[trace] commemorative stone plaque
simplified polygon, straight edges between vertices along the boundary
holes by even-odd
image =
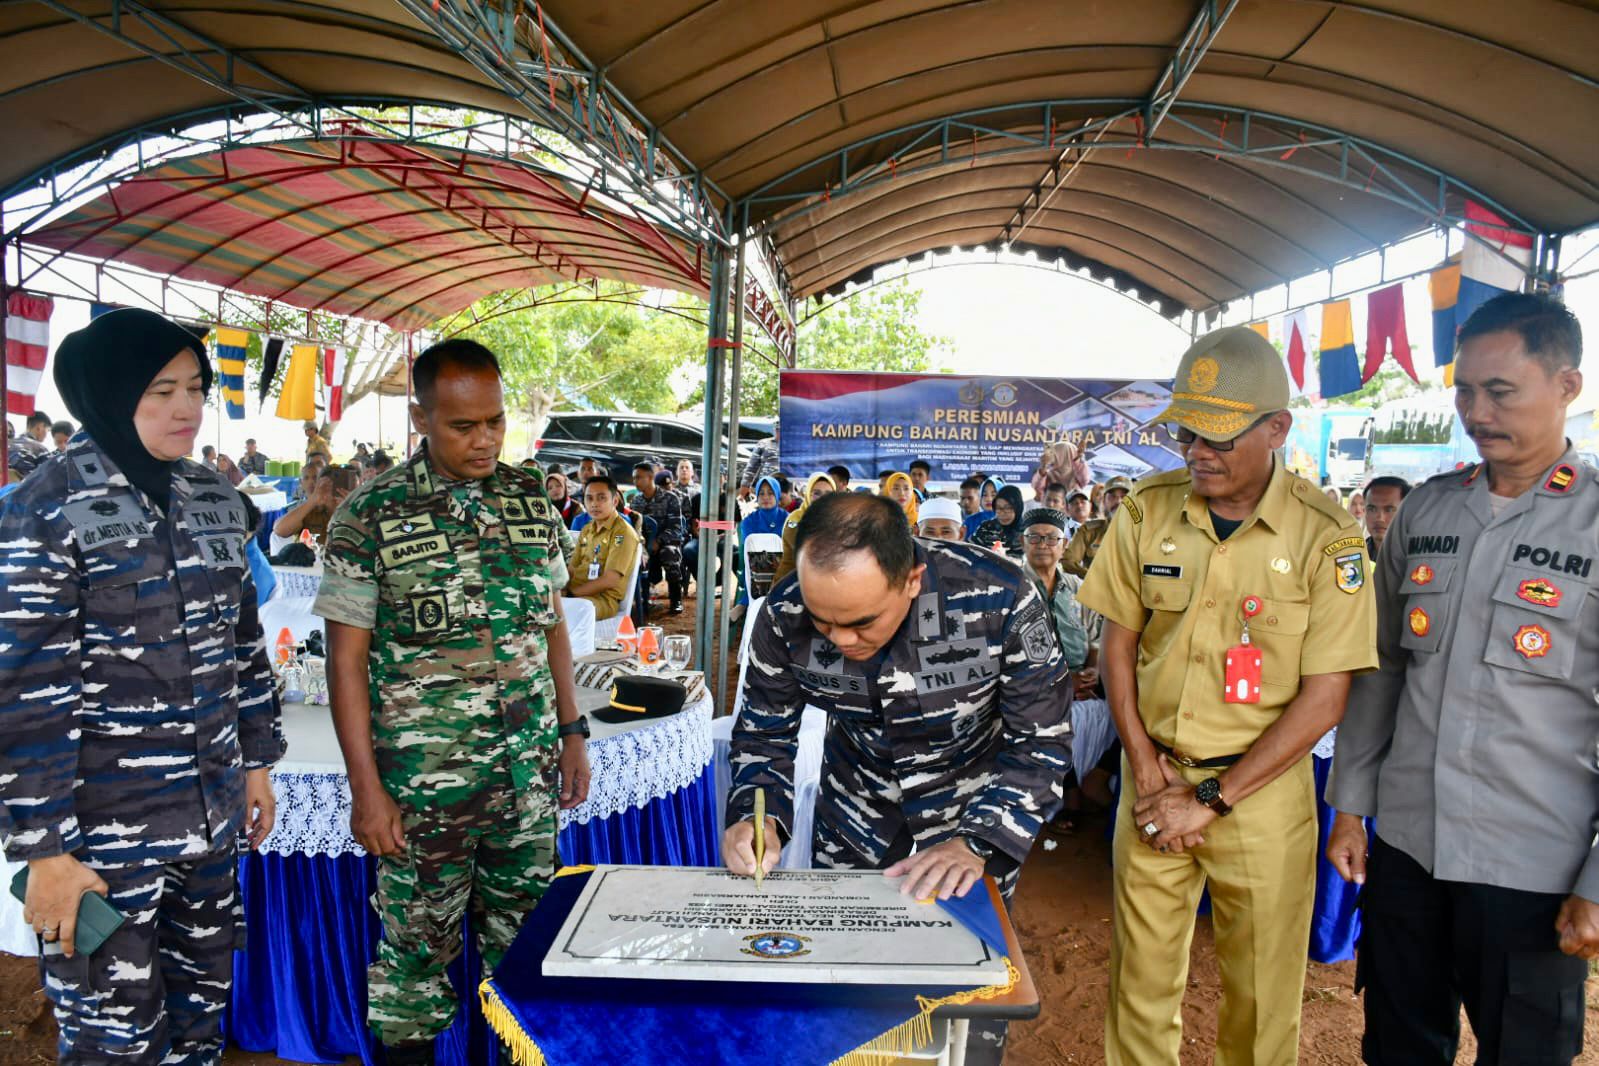
[[[751,879],[710,868],[600,866],[595,870],[543,962],[545,976],[704,980],[750,980],[804,983],[1003,985],[1008,978],[1004,958],[937,905],[899,894],[900,881],[873,871],[775,871],[758,893]]]

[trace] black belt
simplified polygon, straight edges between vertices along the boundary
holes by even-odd
[[[1207,759],[1196,759],[1151,738],[1151,742],[1157,749],[1175,762],[1185,767],[1197,769],[1219,769],[1233,766],[1243,758],[1243,753],[1216,757]]]

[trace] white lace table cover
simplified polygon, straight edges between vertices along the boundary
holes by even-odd
[[[1334,756],[1337,732],[1336,725],[1326,733],[1312,749],[1312,757],[1320,759],[1330,759]]]
[[[712,761],[711,700],[706,698],[671,717],[615,734],[592,739],[588,745],[592,782],[588,801],[573,810],[558,812],[561,830],[573,823],[584,824],[645,805],[694,783]],[[349,832],[351,797],[346,774],[327,767],[289,762],[275,767],[271,775],[278,803],[275,829],[259,849],[264,853],[336,856],[365,853]]]

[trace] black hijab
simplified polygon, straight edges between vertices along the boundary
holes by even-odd
[[[176,464],[157,459],[143,446],[132,418],[144,392],[162,368],[185,348],[195,353],[204,390],[208,392],[212,382],[212,368],[201,339],[192,331],[153,312],[134,308],[122,308],[105,313],[63,339],[55,355],[54,381],[68,409],[89,436],[131,483],[152,499],[164,512],[168,507],[172,473]]]

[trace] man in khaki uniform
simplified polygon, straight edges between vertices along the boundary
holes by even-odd
[[[587,599],[594,604],[596,620],[609,619],[617,614],[629,579],[633,577],[640,550],[640,537],[628,520],[616,510],[622,496],[618,487],[611,477],[601,475],[589,478],[584,487],[584,503],[591,520],[580,531],[570,567],[571,579],[566,594]]]
[[[1351,516],[1283,467],[1276,455],[1291,427],[1287,373],[1274,349],[1247,327],[1216,330],[1195,343],[1179,363],[1172,406],[1157,420],[1173,424],[1188,466],[1143,480],[1121,506],[1078,598],[1106,618],[1099,665],[1125,751],[1114,850],[1115,918],[1106,1045],[1109,1066],[1177,1066],[1181,1041],[1180,1014],[1196,907],[1208,883],[1223,984],[1216,1063],[1281,1066],[1296,1060],[1302,990],[1315,880],[1317,824],[1310,749],[1343,715],[1352,672],[1374,667],[1375,619],[1363,539]],[[1250,652],[1239,653],[1246,613],[1259,671],[1243,669]]]
[[[1080,577],[1085,576],[1107,534],[1112,519],[1122,501],[1134,486],[1127,477],[1117,476],[1107,481],[1103,499],[1104,517],[1087,519],[1075,530],[1063,554],[1061,565],[1068,573]]]

